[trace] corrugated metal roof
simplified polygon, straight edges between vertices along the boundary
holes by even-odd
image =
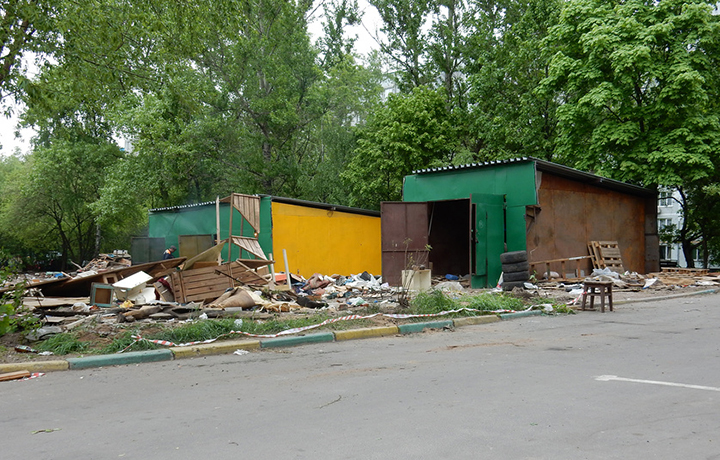
[[[278,197],[274,196],[270,196],[273,202],[275,202],[322,209],[341,212],[371,216],[376,217],[380,217],[380,211],[369,210],[365,209],[315,202],[291,198]],[[270,195],[259,195],[262,196],[268,196]]]
[[[453,166],[447,166],[436,168],[429,168],[413,171],[413,174],[427,174],[460,170],[484,168],[493,166],[519,163],[532,162],[536,165],[537,170],[548,172],[567,178],[585,181],[597,186],[633,194],[650,196],[658,193],[654,190],[607,178],[558,164],[531,157],[521,157],[512,159],[496,160],[480,163],[475,163]]]
[[[380,212],[378,211],[364,209],[309,201],[297,199],[272,196],[259,194],[260,197],[270,197],[275,202],[328,210],[356,214],[365,215],[375,217],[380,217]],[[149,209],[150,212],[180,211],[197,207],[210,205],[214,205],[216,201],[209,201],[201,203],[184,205],[169,207]]]
[[[208,201],[206,202],[192,204],[182,205],[169,207],[157,208],[149,209],[149,212],[170,211],[174,211],[203,206],[212,204],[214,205],[216,201]]]

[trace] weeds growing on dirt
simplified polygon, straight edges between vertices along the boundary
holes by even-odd
[[[137,335],[138,331],[126,331],[114,339],[111,343],[104,347],[93,351],[94,353],[101,354],[107,354],[116,353],[127,349],[127,351],[139,351],[163,348],[161,346],[154,343],[143,340],[139,341],[132,337],[132,335]]]
[[[442,291],[436,290],[425,292],[420,292],[411,302],[410,313],[419,314],[432,314],[444,311],[455,310],[465,307],[471,309],[485,312],[501,310],[519,310],[525,308],[522,300],[504,294],[492,293],[483,293],[478,295],[455,297]],[[482,312],[464,311],[450,315],[450,317],[465,316],[473,316],[483,314]]]
[[[40,351],[49,351],[56,355],[64,355],[74,353],[83,353],[89,350],[91,344],[85,341],[81,341],[75,333],[66,333],[68,332],[54,335],[39,343],[35,348]]]
[[[459,309],[461,306],[457,300],[440,290],[433,290],[419,293],[410,301],[410,314],[434,314],[444,311]]]
[[[520,310],[526,308],[522,300],[517,298],[500,293],[484,293],[478,295],[470,296],[466,298],[468,308],[486,311],[509,310]]]
[[[265,321],[254,321],[244,320],[241,329],[242,331],[250,334],[265,335],[274,334],[287,329],[302,327],[317,324],[329,318],[329,316],[322,314],[317,314],[309,317],[290,319],[273,319]]]
[[[76,353],[109,354],[125,350],[130,351],[138,351],[165,348],[146,340],[137,341],[132,335],[140,335],[144,338],[154,340],[164,340],[177,344],[202,341],[221,337],[227,338],[232,331],[241,331],[249,334],[262,335],[271,335],[290,329],[319,324],[332,317],[324,312],[320,311],[311,316],[291,318],[276,318],[264,320],[244,318],[241,324],[233,318],[198,320],[179,325],[165,326],[161,330],[146,334],[139,328],[126,331],[119,335],[109,344],[103,347],[91,348],[93,344],[79,340],[76,333],[59,334],[39,343],[36,348],[43,351],[51,351],[57,355]],[[449,294],[439,290],[417,293],[403,313],[412,314],[435,314],[444,311],[457,310],[464,307],[478,311],[463,311],[449,315],[443,318],[481,315],[491,311],[502,310],[520,310],[526,308],[522,300],[500,293],[484,293],[476,295]],[[321,329],[328,330],[344,330],[369,326],[373,322],[368,319],[356,319],[327,324]],[[370,306],[361,315],[368,315],[379,312],[379,308]],[[573,313],[572,309],[555,306],[557,313]],[[428,318],[418,318],[417,321],[424,321]],[[243,337],[239,335],[234,338]]]

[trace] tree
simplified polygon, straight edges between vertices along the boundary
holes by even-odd
[[[540,82],[548,76],[548,68],[551,55],[542,42],[550,28],[558,23],[561,3],[556,1],[514,0],[503,4],[502,10],[480,10],[476,16],[472,42],[478,44],[473,62],[469,67],[470,99],[472,130],[477,143],[476,152],[481,159],[491,159],[528,156],[551,160],[555,141],[557,100],[554,93],[540,93],[536,90]]]
[[[331,69],[344,61],[347,57],[352,55],[353,47],[358,37],[345,37],[345,28],[357,25],[361,22],[362,14],[359,10],[357,0],[328,0],[324,5],[324,13],[323,30],[325,35],[319,38],[317,45],[321,53],[321,67],[325,69]]]
[[[356,206],[378,209],[381,201],[401,200],[403,177],[414,170],[430,166],[451,163],[457,150],[454,124],[445,104],[445,96],[441,90],[436,90],[426,87],[417,87],[408,95],[396,94],[390,95],[386,106],[379,106],[370,117],[366,126],[358,131],[358,145],[353,158],[343,176],[351,186],[351,203]]]
[[[18,97],[26,80],[23,59],[28,57],[29,53],[38,52],[46,48],[48,43],[56,43],[54,21],[55,12],[60,1],[5,0],[0,7],[0,103],[5,103],[7,96]]]
[[[562,13],[560,24],[552,29],[549,43],[559,48],[552,61],[549,75],[543,86],[560,92],[564,103],[558,111],[559,129],[556,154],[567,163],[617,179],[652,186],[659,184],[671,186],[680,185],[707,177],[714,169],[713,159],[719,147],[720,133],[717,106],[720,73],[718,68],[720,25],[708,2],[671,0],[654,3],[635,0],[615,3],[596,0],[575,0],[567,3]]]
[[[549,76],[544,82],[545,90],[559,91],[564,103],[558,110],[559,127],[556,153],[562,162],[606,176],[651,187],[658,186],[683,187],[687,184],[708,184],[720,164],[717,154],[720,144],[720,121],[718,112],[720,21],[713,13],[713,4],[700,0],[688,1],[670,0],[650,3],[641,1],[611,2],[596,0],[575,0],[567,3],[562,13],[560,24],[552,29],[549,42],[559,49],[552,61]],[[683,219],[688,230],[700,223],[692,221],[697,215],[691,207],[695,199],[685,203]],[[692,251],[692,239],[686,236],[683,243],[686,256]]]
[[[97,199],[104,179],[106,169],[110,168],[119,151],[112,143],[58,140],[44,147],[37,148],[28,160],[24,174],[16,177],[17,183],[4,210],[5,231],[31,248],[41,251],[55,248],[62,253],[64,265],[68,261],[80,262],[92,259],[99,249],[101,233],[93,213],[89,206]],[[13,227],[7,226],[12,221]]]
[[[432,0],[370,0],[371,4],[376,8],[381,17],[383,24],[380,30],[388,40],[378,40],[381,52],[389,59],[392,69],[397,72],[396,77],[401,91],[409,92],[412,88],[429,84],[433,82],[436,76],[430,71],[427,56],[427,45],[429,38],[426,26],[435,7]]]

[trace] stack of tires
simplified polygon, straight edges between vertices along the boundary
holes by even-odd
[[[502,287],[504,291],[510,291],[516,287],[523,287],[524,283],[529,280],[529,264],[527,258],[527,251],[514,251],[512,252],[507,252],[500,255],[503,275],[503,280]]]

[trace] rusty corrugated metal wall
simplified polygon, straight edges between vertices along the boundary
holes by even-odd
[[[645,274],[653,269],[652,256],[646,261],[646,253],[651,242],[645,239],[653,237],[653,213],[646,206],[653,201],[647,198],[624,193],[538,171],[536,184],[538,188],[538,208],[527,211],[527,245],[529,262],[589,255],[587,245],[589,241],[618,241],[625,269]],[[583,263],[586,275],[593,270],[589,260]]]

